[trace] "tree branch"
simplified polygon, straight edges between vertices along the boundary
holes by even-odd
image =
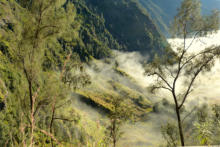
[[[189,45],[185,50],[188,50],[192,45],[196,38],[199,33],[201,33],[201,29],[200,31],[197,31],[194,36],[193,39]]]
[[[184,121],[184,120],[188,117],[195,111],[196,107],[194,107],[182,120],[183,123]]]
[[[156,75],[165,82],[168,87],[172,89],[172,87],[168,82],[163,76],[156,72],[155,72],[151,75]]]
[[[208,63],[214,59],[214,56],[213,56],[205,62],[196,72],[191,80],[191,81],[186,92],[185,93],[184,97],[181,103],[178,108],[179,108],[180,110],[183,105],[186,99],[189,94],[192,87],[194,83],[194,82],[198,75]]]
[[[154,86],[153,85],[152,90],[161,89],[167,90],[171,92],[172,92],[172,89],[169,88],[164,86]]]
[[[38,128],[36,129],[41,130],[39,131],[53,139],[57,144],[61,144],[52,134],[42,129]]]
[[[71,122],[75,120],[72,120],[64,118],[53,118],[57,120],[67,121]]]
[[[200,52],[197,54],[193,56],[192,56],[182,64],[181,69],[187,64],[195,58],[199,56],[200,55],[202,55],[208,53],[212,54],[212,51],[215,51],[216,49],[216,51],[220,49],[220,47],[215,47],[215,48],[207,50]]]

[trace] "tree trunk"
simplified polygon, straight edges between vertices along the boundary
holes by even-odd
[[[32,86],[32,78],[30,78],[29,74],[26,68],[25,69],[25,64],[23,60],[23,70],[25,74],[26,79],[28,83],[29,96],[30,102],[30,110],[32,110],[33,103],[33,99]]]
[[[30,80],[28,80],[29,90],[29,94],[30,104],[30,108],[31,110],[33,105],[33,101],[32,96],[33,98],[32,89],[32,81]]]
[[[116,147],[116,121],[117,120],[113,119],[112,126],[112,135],[113,147]]]
[[[184,137],[182,127],[182,125],[180,113],[180,108],[179,110],[178,106],[176,106],[176,111],[178,122],[179,133],[181,142],[181,146],[184,146]]]
[[[55,112],[55,101],[54,104],[52,106],[52,115],[50,124],[49,129],[51,135],[52,133],[52,129],[54,120]],[[53,140],[51,137],[51,146],[53,147],[54,145],[53,144]]]
[[[32,104],[31,107],[32,105],[31,114],[31,135],[30,139],[31,137],[31,142],[30,147],[33,147],[35,143],[34,140],[34,136],[35,124],[34,111],[35,97],[33,96],[31,100]]]

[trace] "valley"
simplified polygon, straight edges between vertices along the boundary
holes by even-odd
[[[184,0],[180,1],[174,0],[49,0],[0,0],[0,146],[11,147],[107,147],[172,147],[190,145],[207,145],[220,144],[220,59],[220,11],[210,12],[214,9],[220,10],[220,0],[214,0]],[[174,24],[169,29],[171,20]]]

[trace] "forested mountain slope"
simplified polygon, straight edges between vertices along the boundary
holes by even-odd
[[[32,1],[20,0],[1,0],[0,3],[0,146],[4,146],[6,142],[7,146],[21,146],[26,143],[31,145],[35,144],[39,146],[56,145],[60,143],[66,146],[72,145],[79,146],[86,146],[90,143],[94,143],[98,144],[104,142],[105,134],[104,124],[97,128],[96,122],[88,117],[84,117],[83,107],[77,107],[74,101],[78,98],[84,103],[95,108],[99,108],[106,116],[113,111],[112,99],[116,97],[124,98],[127,104],[134,109],[135,116],[139,117],[148,114],[151,109],[152,105],[144,93],[142,88],[125,72],[118,68],[111,49],[121,50],[135,50],[145,52],[157,51],[159,49],[162,37],[157,31],[150,19],[144,23],[149,25],[151,33],[146,35],[145,32],[138,32],[140,36],[150,37],[139,44],[151,44],[142,50],[143,45],[133,44],[133,49],[128,41],[120,41],[107,27],[105,17],[101,15],[90,5],[81,1],[73,0],[75,1],[37,0]],[[147,18],[145,14],[141,13],[135,3],[134,7],[129,6],[129,11],[134,9],[135,15],[139,17]],[[126,37],[134,35],[128,31],[132,28],[124,30]],[[100,70],[108,66],[108,76]],[[157,40],[151,40],[154,32],[156,35]],[[94,71],[99,77],[93,77],[91,71]],[[128,11],[122,2],[122,8]],[[112,57],[108,61],[102,58]],[[96,130],[96,136],[92,130],[92,129]],[[113,80],[111,74],[116,77]],[[122,21],[121,23],[116,25],[122,25]],[[96,59],[103,59],[100,61]]]
[[[79,35],[78,40],[79,40],[76,46],[74,46],[74,50],[75,50],[79,53],[82,58],[94,57],[98,59],[111,56],[111,49],[121,50],[121,47],[118,42],[114,39],[112,35],[105,26],[105,19],[98,15],[88,8],[86,4],[82,1],[75,1],[75,0],[71,2],[75,5],[76,9],[77,16],[77,21],[80,22]]]
[[[141,7],[137,1],[130,0],[126,1],[122,0],[86,0],[86,4],[87,4],[89,8],[96,12],[100,15],[105,19],[105,25],[106,27],[112,35],[119,43],[122,47],[123,50],[130,51],[139,51],[143,53],[147,53],[156,52],[163,49],[166,44],[164,37],[160,34],[157,28],[150,18],[145,10],[140,8]]]
[[[66,12],[69,11],[67,19],[61,23],[66,25],[64,30],[68,32],[63,35],[55,35],[52,39],[45,42],[45,49],[43,55],[40,59],[42,63],[41,67],[44,72],[54,71],[59,71],[62,67],[68,54],[73,53],[71,61],[75,62],[75,60],[79,61],[78,56],[83,61],[88,62],[94,58],[99,59],[112,56],[112,50],[110,49],[134,51],[139,51],[143,53],[148,53],[157,52],[163,49],[164,45],[166,42],[146,13],[139,7],[138,3],[131,1],[120,1],[116,2],[110,1],[103,1],[99,4],[98,1],[86,1],[86,2],[74,0],[70,3],[74,4],[74,8],[68,8],[67,2],[63,1],[61,3],[63,8]],[[10,2],[6,1],[1,1],[0,21],[1,41],[0,39],[1,61],[1,78],[4,84],[12,92],[18,86],[16,82],[22,79],[22,77],[19,78],[18,69],[12,69],[17,60],[13,59],[17,54],[13,52],[17,45],[18,40],[22,41],[22,35],[25,35],[22,29],[27,29],[22,26],[26,22],[25,18],[28,13],[26,10],[27,1],[19,0]],[[120,74],[124,73],[118,69],[114,69]],[[31,26],[36,24],[27,24]],[[54,32],[48,32],[49,34]]]
[[[175,90],[175,83],[179,76],[189,75],[195,80],[192,74],[198,75],[197,68],[200,72],[205,65],[200,62],[211,63],[207,67],[207,71],[214,62],[213,50],[218,56],[217,48],[199,55],[198,60],[189,54],[185,54],[190,60],[184,57],[185,49],[181,55],[168,50],[164,54],[154,55],[153,52],[160,53],[168,43],[152,20],[147,11],[135,0],[0,0],[0,146],[13,147],[27,146],[52,147],[93,147],[124,146],[128,147],[141,146],[163,146],[167,142],[169,147],[169,138],[165,137],[162,141],[162,134],[169,135],[175,146],[179,145],[178,131],[175,125],[176,116],[173,111],[177,103],[172,103],[166,93],[152,93],[159,88],[163,88],[172,92],[175,100],[182,96],[182,92],[176,97]],[[186,133],[190,135],[189,143],[195,141],[194,145],[199,145],[201,132],[192,135],[191,131],[198,128],[192,125],[198,117],[196,110],[191,120],[184,123],[190,131]],[[210,123],[214,127],[205,132],[211,132],[216,129],[216,122],[219,122],[220,107],[216,106],[216,111],[206,119],[218,120]],[[186,71],[181,73],[176,68],[181,67],[174,64],[179,60],[186,60],[181,68],[187,64]],[[184,107],[180,112],[188,117],[191,111]],[[161,8],[151,1],[152,6],[159,12],[164,13]],[[147,55],[156,59],[150,64],[146,64]],[[154,17],[163,17],[168,20],[170,16],[165,13],[161,16],[158,12]],[[214,133],[210,136],[219,142],[220,130],[218,134]],[[175,78],[173,88],[165,79]],[[207,22],[216,22],[219,20],[214,18]],[[190,81],[186,80],[181,85],[185,86]],[[213,23],[215,31],[219,24]],[[202,26],[210,25],[205,21]],[[165,27],[162,20],[157,20]],[[163,1],[164,6],[169,1]],[[177,73],[177,79],[172,75]],[[165,76],[168,72],[171,76]],[[219,87],[215,83],[213,87]],[[171,123],[166,126],[166,122]]]

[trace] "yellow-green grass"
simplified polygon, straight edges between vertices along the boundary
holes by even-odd
[[[135,113],[137,116],[141,116],[143,114],[151,111],[151,103],[147,99],[145,95],[135,90],[128,87],[127,86],[114,81],[109,81],[105,83],[94,83],[88,87],[77,91],[77,93],[83,97],[84,98],[92,101],[99,106],[103,107],[105,109],[112,110],[111,99],[113,99],[115,97],[123,97],[125,100],[126,98],[125,102],[128,106],[129,105],[134,108]],[[147,107],[142,107],[137,103],[142,103]],[[141,96],[143,100],[140,102],[139,101],[139,100]]]

